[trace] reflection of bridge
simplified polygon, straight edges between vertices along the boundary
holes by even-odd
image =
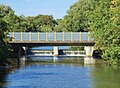
[[[93,39],[93,38],[90,37],[90,32],[10,32],[9,35],[11,37],[11,41],[8,42],[13,46],[18,47],[20,47],[21,50],[21,47],[24,47],[25,52],[27,48],[27,47],[42,46],[54,46],[54,56],[58,56],[59,55],[58,50],[59,52],[58,46],[85,46],[86,56],[92,56],[93,51],[93,47],[95,43]]]

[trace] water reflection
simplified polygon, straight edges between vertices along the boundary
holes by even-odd
[[[8,71],[4,69],[0,69],[0,88],[3,88],[4,85],[6,85],[7,81],[6,79],[8,74]]]
[[[58,57],[54,56],[53,59],[53,61],[54,63],[58,61]]]
[[[17,70],[14,74],[9,74],[7,79],[9,83],[6,85],[4,86],[7,88],[18,88],[16,87],[21,88],[92,88],[91,81],[89,73],[90,73],[90,69],[86,67],[80,67],[76,65],[65,65],[63,66],[59,64],[49,64],[45,65],[45,64],[40,65],[42,64],[37,65],[35,64],[31,64],[31,66],[26,66],[24,69],[20,70],[22,69]]]
[[[25,65],[25,63],[27,59],[24,55],[23,57],[19,58],[18,59],[17,65],[19,65],[16,67],[20,68],[23,68]]]
[[[76,56],[78,57],[74,56],[46,56],[48,57],[44,56],[35,56],[31,57],[27,57],[27,61],[34,62],[43,62],[48,63],[46,62],[51,63],[72,63],[72,64],[74,63],[77,64],[75,63],[82,64],[84,63],[84,57],[82,57]]]
[[[93,71],[92,69],[92,73],[90,74],[92,74],[92,78],[94,85],[93,84],[94,88],[120,88],[120,68],[117,69],[112,67],[106,66],[108,67],[105,66],[103,67],[95,67]]]
[[[88,65],[92,64],[91,65],[95,64],[95,59],[93,57],[89,56],[85,56],[84,59],[84,64],[86,65],[90,64]]]
[[[51,62],[55,62],[53,63],[59,62],[57,63],[62,62],[68,62],[69,64],[70,60],[72,64],[75,60],[76,62],[75,63],[79,62],[77,63],[82,64],[86,64],[84,65],[89,64],[90,66],[90,64],[94,65],[95,63],[95,59],[93,59],[93,57],[88,56],[82,57],[84,56],[35,56],[29,57],[28,55],[27,60],[30,61],[40,61],[45,62],[43,61],[48,62],[46,61]]]
[[[84,59],[83,58],[79,59],[74,57],[75,58],[64,57],[61,59],[58,57],[52,58],[52,62],[48,63],[34,62],[25,63],[25,60],[28,58],[23,57],[20,60],[21,65],[20,66],[21,68],[16,69],[12,70],[8,69],[7,70],[3,69],[0,70],[0,88],[119,88],[120,77],[119,72],[120,74],[120,68],[113,68],[108,66],[96,65],[84,65],[80,63],[83,62]],[[30,58],[32,59],[36,58],[34,57],[35,58]],[[47,58],[46,60],[48,61]],[[38,57],[37,58],[38,60]]]

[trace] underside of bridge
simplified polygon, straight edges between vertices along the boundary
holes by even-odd
[[[94,46],[95,42],[91,41],[92,42],[10,42],[8,43],[12,46],[18,47],[21,46],[30,47],[43,46]]]
[[[43,46],[54,46],[53,51],[53,56],[59,56],[59,52],[58,54],[59,50],[58,46],[84,46],[85,53],[87,57],[92,57],[94,49],[94,44],[96,43],[90,42],[92,43],[88,42],[76,43],[66,42],[68,43],[30,43],[32,42],[26,43],[22,43],[18,42],[20,43],[10,43],[10,45],[11,45],[13,49],[18,49],[16,53],[17,53],[18,57],[20,57],[20,54],[24,53],[24,55],[26,55],[27,49],[32,48],[30,47]],[[85,58],[84,61],[85,64],[94,64],[95,62],[95,60],[91,58]]]

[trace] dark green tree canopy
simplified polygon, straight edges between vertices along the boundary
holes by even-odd
[[[56,24],[57,26],[57,22],[54,20],[53,16],[49,15],[38,15],[34,17],[26,17],[26,20],[29,26],[28,31],[53,31],[55,26]]]
[[[1,19],[6,22],[9,26],[9,31],[19,31],[17,32],[24,31],[30,31],[34,32],[41,31],[53,31],[55,26],[56,25],[57,25],[56,19],[55,21],[52,15],[39,15],[31,17],[30,16],[26,17],[23,15],[19,16],[15,15],[13,10],[8,6],[2,5],[0,5],[0,19]]]
[[[88,31],[88,26],[87,22],[88,18],[87,19],[86,13],[88,13],[92,8],[91,3],[89,3],[93,0],[80,0],[77,2],[73,5],[72,5],[68,11],[66,17],[65,15],[63,19],[59,21],[58,26],[57,25],[56,30],[69,31],[78,32],[83,31],[81,32]]]

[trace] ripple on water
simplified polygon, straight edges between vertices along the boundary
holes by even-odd
[[[29,66],[24,67],[26,68],[20,69],[18,70],[13,73],[9,74],[7,79],[9,82],[9,84],[4,87],[8,88],[92,88],[91,79],[89,73],[90,75],[90,69],[86,67],[66,65],[46,65],[48,66],[44,65],[33,65]]]

